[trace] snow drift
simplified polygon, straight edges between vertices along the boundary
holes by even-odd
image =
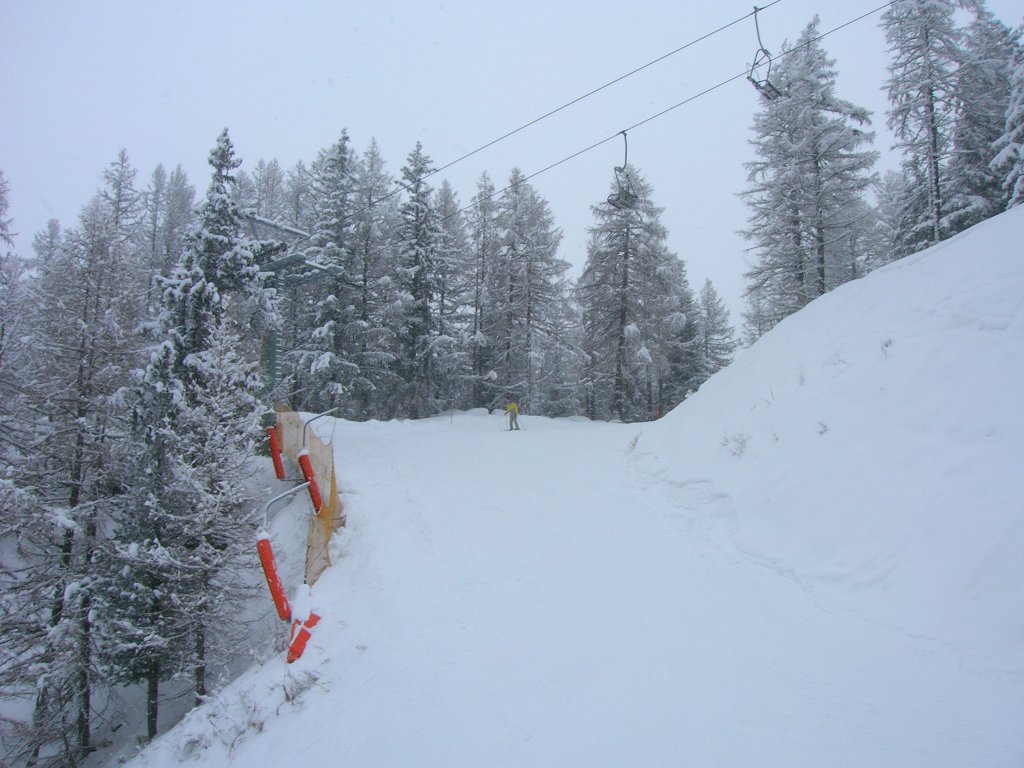
[[[1021,474],[1024,439],[1024,280],[1021,276],[1024,212],[1016,209],[944,243],[839,288],[782,323],[651,432],[647,442],[666,463],[665,477],[684,482],[694,469],[730,495],[740,547],[817,588],[835,588],[877,614],[920,633],[976,635],[1014,647],[1024,641],[1024,485]],[[709,462],[701,457],[716,441],[736,456],[732,463]]]
[[[480,411],[401,423],[316,422],[322,437],[333,438],[349,526],[333,545],[334,566],[317,583],[312,600],[322,619],[302,660],[288,667],[280,656],[249,672],[136,757],[131,766],[209,765],[480,766],[1021,766],[1024,758],[1024,410],[1019,401],[1024,365],[1023,207],[835,291],[779,325],[672,413],[653,425],[625,425],[521,417],[522,432],[505,433],[501,417]],[[301,553],[299,504],[277,515],[275,537],[292,541],[292,573]]]

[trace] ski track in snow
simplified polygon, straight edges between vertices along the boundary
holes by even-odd
[[[344,645],[393,658],[375,666],[394,669],[401,679],[351,684],[351,734],[347,765],[398,765],[414,744],[420,765],[539,765],[558,753],[581,765],[659,765],[714,756],[720,765],[787,763],[807,754],[842,755],[832,765],[937,765],[949,759],[949,729],[963,729],[971,749],[1014,731],[1020,686],[1008,686],[989,711],[962,711],[961,701],[996,693],[984,674],[960,670],[965,661],[945,647],[816,599],[814,591],[778,564],[738,548],[733,538],[731,499],[704,479],[672,484],[646,472],[636,426],[572,423],[524,417],[522,433],[502,434],[499,419],[470,414],[472,430],[442,418],[407,424],[340,425],[335,440],[344,491],[358,489],[348,513],[355,539],[372,534],[379,546],[371,562],[340,562],[338,579],[358,592],[361,570],[370,568],[400,626],[376,627],[373,600],[345,620]],[[388,456],[385,477],[373,450]],[[636,745],[650,743],[650,755],[636,755]],[[667,755],[664,734],[673,733],[673,747]]]

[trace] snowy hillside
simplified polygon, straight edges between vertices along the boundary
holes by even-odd
[[[501,415],[472,412],[413,422],[316,422],[321,437],[333,438],[350,527],[335,541],[334,565],[317,583],[313,600],[323,618],[304,657],[290,667],[279,657],[245,675],[131,762],[135,768],[190,765],[406,767],[797,766],[1024,766],[1024,355],[1024,206],[938,246],[840,288],[784,322],[672,413],[654,424],[622,425],[521,417],[522,432],[505,433]],[[293,588],[305,508],[300,503],[276,513],[273,533]]]

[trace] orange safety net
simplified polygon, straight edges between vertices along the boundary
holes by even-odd
[[[312,427],[305,431],[305,448],[323,499],[322,507],[310,517],[307,539],[306,571],[306,583],[312,586],[330,564],[329,545],[331,534],[345,525],[345,514],[338,486],[332,444],[326,444],[316,435]],[[282,453],[297,464],[299,454],[303,449],[303,421],[300,415],[281,405],[276,407],[277,415],[277,427]]]

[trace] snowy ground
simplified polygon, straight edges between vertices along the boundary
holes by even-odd
[[[670,766],[1007,766],[1024,766],[1024,409],[1020,401],[1024,371],[1023,206],[943,245],[839,289],[781,325],[657,424],[621,425],[521,417],[522,432],[507,433],[501,416],[480,411],[402,423],[317,422],[319,434],[334,441],[349,525],[334,545],[335,565],[316,583],[314,601],[323,618],[303,659],[288,667],[281,657],[245,675],[130,763],[137,768],[180,765],[407,767]],[[276,514],[275,539],[293,568],[300,555],[295,520],[305,509],[298,503]]]

